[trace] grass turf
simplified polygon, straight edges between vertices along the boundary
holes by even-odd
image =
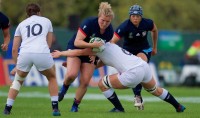
[[[61,113],[61,117],[66,118],[123,118],[156,118],[154,117],[161,118],[198,118],[199,116],[200,102],[196,101],[185,101],[181,102],[186,108],[185,113],[176,113],[174,108],[169,104],[165,102],[159,101],[153,102],[155,101],[145,102],[145,110],[141,111],[136,110],[133,106],[133,103],[134,102],[122,99],[121,101],[125,109],[125,113],[109,113],[108,111],[113,108],[112,104],[106,99],[99,99],[101,100],[86,99],[85,97],[79,106],[79,112],[75,113],[70,112],[71,106],[74,98],[65,98],[59,105]],[[48,91],[47,87],[22,87],[19,95],[15,101],[12,111],[12,114],[6,117],[11,118],[48,118],[53,117],[52,115],[50,98],[46,97],[35,97],[34,95],[29,97],[20,96],[21,93],[32,93],[37,92],[48,95]],[[166,87],[174,96],[179,98],[190,97],[194,98],[196,97],[200,97],[200,88],[196,87],[188,88],[190,87]],[[0,87],[0,118],[6,118],[3,114],[4,104],[5,106],[7,96],[2,94],[8,92],[9,87]],[[125,90],[116,90],[116,92],[119,96],[119,98],[124,95],[133,97],[133,92],[129,89]],[[98,88],[89,88],[86,94],[99,94],[103,96]],[[155,97],[143,90],[142,93],[144,99],[150,97]],[[76,88],[71,87],[67,94],[73,94],[76,90]]]

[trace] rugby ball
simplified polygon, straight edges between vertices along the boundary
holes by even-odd
[[[96,41],[97,42],[103,42],[101,43],[105,44],[105,41],[102,39],[98,37],[94,37],[90,39],[89,43],[92,43]],[[104,46],[100,46],[102,47],[94,48],[91,50],[94,52],[102,52],[103,51],[105,47]]]

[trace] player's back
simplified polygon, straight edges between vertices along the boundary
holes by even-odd
[[[141,65],[144,61],[140,58],[137,58],[139,57],[133,55],[129,52],[115,44],[109,43],[109,42],[104,45],[105,47],[104,51],[99,53],[97,53],[97,55],[104,63],[105,64],[109,66],[111,66],[117,69],[118,71],[123,72],[133,68]]]
[[[52,25],[50,20],[44,17],[39,16],[35,15],[34,15],[30,17],[21,22],[17,28],[15,34],[15,36],[20,36],[22,37],[22,41],[20,49],[20,53],[30,52],[33,53],[48,53],[50,52],[49,49],[47,42],[47,36],[48,32],[53,32],[53,30]]]

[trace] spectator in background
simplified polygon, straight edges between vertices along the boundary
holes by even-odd
[[[130,7],[129,12],[129,18],[119,25],[119,27],[115,30],[114,35],[110,42],[112,43],[116,43],[122,38],[124,38],[123,48],[125,49],[134,55],[135,55],[142,58],[144,61],[149,62],[150,60],[151,55],[155,55],[157,52],[157,45],[158,31],[156,26],[152,20],[151,19],[143,18],[143,11],[141,6],[137,5],[134,5]],[[140,84],[133,89],[133,91],[135,95],[135,102],[134,106],[137,107],[138,110],[142,110],[144,109],[143,100],[141,95],[142,85]],[[147,39],[148,33],[149,30],[152,34],[153,45],[153,49],[151,48]]]
[[[34,64],[38,71],[44,75],[45,75],[48,80],[49,84],[48,85],[52,108],[52,115],[55,116],[60,116],[60,112],[58,108],[58,85],[56,80],[56,76],[54,62],[52,57],[50,51],[49,47],[51,47],[53,31],[52,23],[51,22],[48,18],[42,17],[40,13],[40,9],[39,5],[31,3],[27,5],[26,10],[26,11],[28,18],[21,22],[16,29],[13,44],[12,53],[13,59],[16,65],[16,72],[14,80],[12,84],[8,93],[8,96],[4,111],[2,112],[6,115],[10,115],[12,107],[22,85],[32,66],[33,66]],[[20,51],[18,55],[18,50],[20,46]]]
[[[195,40],[197,41],[194,41],[187,51],[186,54],[185,60],[185,64],[200,64],[200,40]]]
[[[1,28],[3,32],[3,36],[4,40],[3,44],[1,44],[1,48],[3,51],[7,51],[9,42],[10,42],[10,33],[9,28],[10,24],[9,26],[9,21],[8,17],[1,12],[0,13],[0,30]]]

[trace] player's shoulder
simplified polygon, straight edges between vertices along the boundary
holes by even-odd
[[[0,23],[9,23],[9,20],[7,16],[1,12],[0,13]]]
[[[8,18],[4,13],[0,12],[0,19],[8,19]]]
[[[40,19],[47,22],[51,22],[49,18],[42,16],[36,16],[36,18]]]
[[[49,18],[42,16],[37,16],[33,17],[34,19],[32,20],[34,20],[41,24],[48,25],[52,24],[51,20]]]

